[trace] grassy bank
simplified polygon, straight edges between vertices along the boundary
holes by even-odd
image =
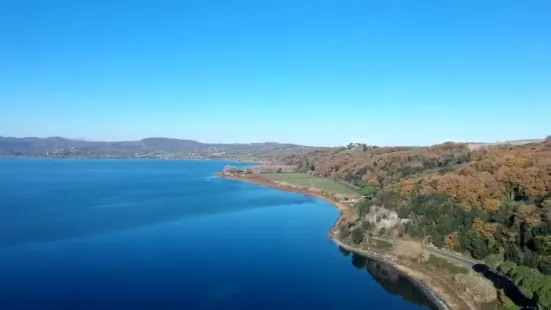
[[[329,179],[313,176],[309,174],[303,173],[266,173],[259,176],[268,180],[273,181],[285,182],[294,185],[313,187],[335,194],[339,194],[344,195],[350,197],[359,197],[359,193],[351,187],[336,181]]]

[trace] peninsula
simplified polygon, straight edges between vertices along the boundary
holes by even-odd
[[[219,177],[248,182],[321,198],[334,204],[340,211],[340,216],[327,235],[343,249],[387,262],[420,286],[440,309],[547,309],[551,304],[551,238],[551,139],[542,140],[515,144],[482,145],[449,143],[428,147],[410,148],[406,147],[380,148],[354,144],[339,149],[288,159],[286,172],[281,165],[276,169],[226,167]]]

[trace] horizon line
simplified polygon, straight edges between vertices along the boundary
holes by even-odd
[[[61,139],[74,141],[91,142],[118,143],[116,142],[138,142],[150,139],[161,139],[194,142],[202,144],[235,145],[270,144],[289,145],[296,146],[325,148],[334,148],[345,147],[350,144],[364,144],[369,146],[388,147],[428,147],[447,143],[466,144],[504,144],[517,142],[538,143],[543,141],[547,138],[531,139],[529,138],[513,140],[497,141],[492,142],[456,141],[450,140],[428,145],[372,145],[367,143],[357,142],[351,142],[336,146],[317,146],[302,144],[271,141],[257,142],[203,142],[192,139],[155,136],[142,138],[138,140],[99,140],[80,138],[69,138],[61,136],[49,136],[45,137],[31,136],[18,137],[14,136],[6,136],[0,135],[0,138],[23,139]]]

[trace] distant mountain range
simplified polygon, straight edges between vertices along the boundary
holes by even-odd
[[[211,158],[262,161],[274,161],[288,156],[306,154],[321,148],[319,148],[290,144],[283,144],[270,142],[245,144],[222,144],[202,143],[198,141],[156,137],[143,139],[138,141],[121,141],[115,142],[78,140],[59,137],[36,138],[32,137],[18,138],[0,136],[0,157],[40,157],[63,158],[160,158],[207,159]]]

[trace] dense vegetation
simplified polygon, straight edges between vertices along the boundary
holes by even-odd
[[[363,188],[367,198],[357,204],[357,217],[355,223],[350,224],[351,233],[359,241],[364,234],[370,234],[414,239],[459,252],[463,252],[479,260],[489,256],[504,262],[505,266],[513,265],[520,267],[503,271],[504,275],[514,278],[516,283],[522,287],[525,294],[543,305],[551,306],[551,298],[547,292],[551,292],[551,163],[551,139],[547,137],[545,141],[523,145],[506,145],[486,147],[476,147],[466,144],[447,143],[424,148],[377,148],[354,145],[313,156],[305,156],[298,161],[299,169],[318,175],[352,183]],[[399,220],[391,221],[389,215],[396,215]],[[533,279],[538,279],[534,285]]]

